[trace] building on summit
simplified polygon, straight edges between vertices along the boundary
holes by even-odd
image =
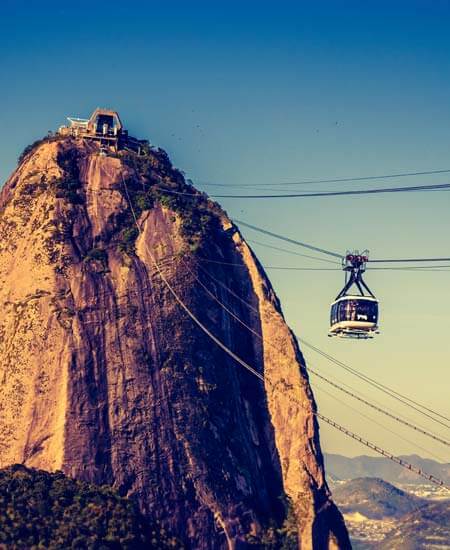
[[[130,149],[139,153],[142,146],[149,143],[145,140],[138,140],[128,135],[128,131],[124,128],[118,113],[115,111],[107,109],[97,108],[93,113],[89,119],[74,117],[67,117],[69,124],[58,128],[58,134],[64,136],[69,136],[98,142],[102,151],[112,150],[116,152],[120,149]]]

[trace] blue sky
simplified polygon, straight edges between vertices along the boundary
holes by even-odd
[[[214,191],[207,183],[253,184],[450,168],[449,150],[450,134],[450,1],[287,2],[100,2],[2,1],[0,24],[1,111],[0,179],[5,182],[24,146],[63,123],[67,115],[88,116],[97,105],[117,109],[130,132],[166,149],[174,163],[205,190]],[[450,348],[448,341],[450,302],[449,272],[424,273],[385,271],[368,273],[367,281],[382,302],[382,334],[371,342],[346,342],[327,339],[328,305],[343,284],[341,272],[296,272],[268,270],[290,325],[303,337],[362,371],[439,410],[448,410]],[[230,215],[313,244],[344,253],[347,248],[369,248],[373,257],[448,255],[450,193],[444,192],[338,198],[261,201],[225,199],[221,202]],[[366,410],[385,427],[377,426],[323,392],[318,384],[316,394],[322,412],[396,453],[424,453],[415,444],[448,461],[446,449],[415,436]],[[366,453],[366,449],[323,426],[322,443],[325,450],[352,455]],[[254,245],[264,265],[313,267],[320,264]],[[383,399],[305,349],[306,358],[327,375],[348,383],[375,399]],[[381,181],[377,185],[448,183],[450,175]],[[316,189],[374,187],[374,183],[316,185]],[[276,241],[245,231],[247,237],[277,245]],[[407,444],[384,427],[414,441]],[[389,406],[409,415],[392,401]]]

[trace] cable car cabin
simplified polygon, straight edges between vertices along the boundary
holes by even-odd
[[[372,338],[374,334],[378,334],[378,300],[373,296],[344,295],[336,299],[331,306],[330,323],[329,336],[337,336],[351,338]]]
[[[378,334],[378,301],[362,278],[368,258],[368,250],[361,253],[355,250],[352,254],[348,251],[342,262],[343,269],[346,273],[344,287],[337,296],[331,307],[329,336],[336,336],[363,339],[372,338],[374,334]],[[350,290],[353,285],[358,289],[360,295],[350,294]]]

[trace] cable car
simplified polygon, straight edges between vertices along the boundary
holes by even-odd
[[[346,273],[346,279],[344,287],[331,305],[329,336],[364,339],[370,338],[379,333],[378,327],[379,303],[377,299],[363,280],[362,277],[368,258],[367,250],[360,255],[357,251],[353,253],[348,253],[343,260],[343,268]],[[355,284],[359,294],[349,292]]]

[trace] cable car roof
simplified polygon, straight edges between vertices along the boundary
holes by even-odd
[[[345,295],[338,298],[333,302],[331,303],[334,304],[343,301],[349,300],[366,301],[374,302],[379,303],[378,299],[374,297],[370,296],[352,295]]]

